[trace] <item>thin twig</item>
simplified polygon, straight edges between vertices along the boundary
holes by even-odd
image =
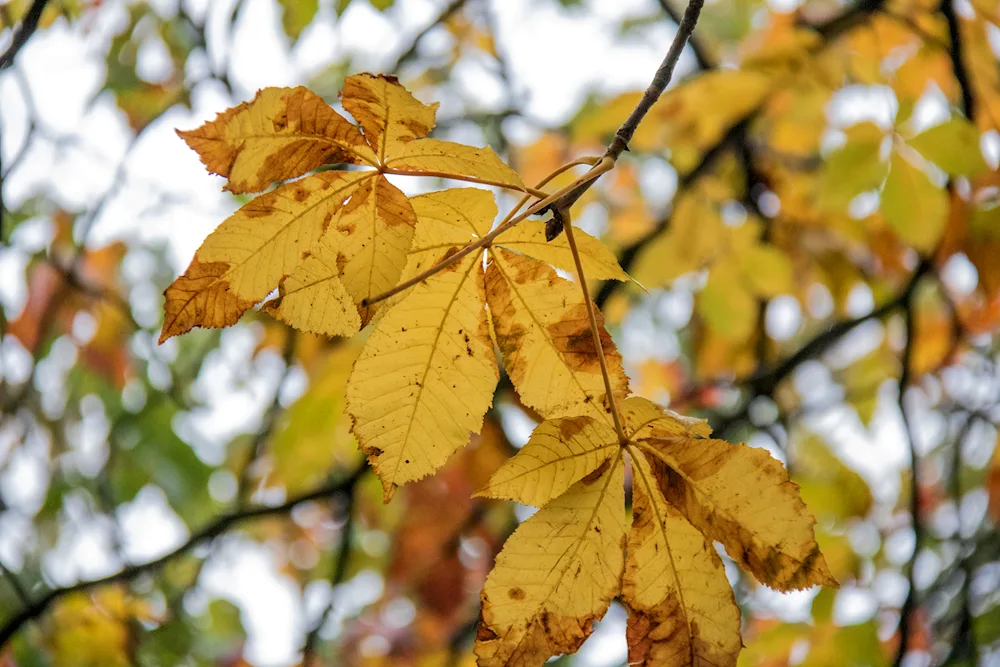
[[[423,29],[411,40],[410,45],[405,51],[398,56],[393,65],[389,68],[389,72],[397,72],[406,63],[416,56],[418,46],[425,36],[439,25],[445,22],[465,5],[466,0],[453,0]]]
[[[704,71],[710,70],[716,68],[713,60],[704,44],[692,33],[688,38],[688,45],[691,49],[693,54],[700,69]],[[671,4],[669,0],[657,0],[663,11],[670,17],[673,22],[679,26],[683,19],[683,15]]]
[[[282,504],[273,506],[262,505],[247,507],[220,515],[216,519],[193,534],[182,544],[166,554],[156,559],[124,568],[115,573],[98,579],[86,580],[67,586],[53,589],[11,617],[0,629],[0,648],[4,647],[24,624],[42,615],[55,602],[65,596],[114,583],[130,581],[143,574],[156,571],[205,542],[223,534],[231,528],[252,519],[289,514],[294,508],[304,503],[332,497],[351,487],[367,468],[363,464],[347,478],[337,482],[328,482],[302,494],[291,498]]]
[[[575,265],[579,282],[588,316],[590,328],[596,351],[605,388],[607,402],[620,443],[624,444],[627,440],[622,424],[612,387],[600,333],[600,329],[595,312],[595,307],[591,299],[579,251],[575,239],[572,220],[568,210],[555,211],[555,215],[561,217],[567,240]]]
[[[962,49],[962,42],[958,19],[956,15],[952,0],[941,0],[940,10],[947,22],[950,43],[948,50],[954,75],[960,89],[962,98],[962,109],[967,119],[974,119],[976,107]]]
[[[253,437],[246,461],[242,467],[238,481],[236,499],[237,506],[247,501],[250,488],[252,469],[260,457],[267,441],[273,433],[277,425],[278,419],[282,411],[281,400],[281,390],[293,367],[298,331],[286,327],[284,346],[282,356],[285,367],[284,373],[275,387],[273,399],[264,416],[262,424],[257,430]]]
[[[916,336],[913,295],[911,291],[904,302],[905,334],[906,340],[901,360],[901,375],[899,380],[898,407],[903,424],[903,433],[910,453],[911,469],[910,500],[909,508],[914,536],[914,549],[908,567],[908,592],[900,612],[899,628],[900,642],[893,665],[900,667],[908,652],[915,612],[920,604],[917,599],[915,575],[915,566],[923,540],[923,528],[920,507],[920,459],[917,453],[912,425],[905,407],[905,394],[911,379],[912,360]]]
[[[705,0],[690,0],[679,25],[678,29],[664,58],[636,106],[617,131],[614,138],[606,151],[605,156],[614,162],[626,150],[638,126],[669,84],[683,49],[695,28]],[[569,210],[572,206],[594,183],[590,181],[580,185],[553,204],[551,210]]]
[[[335,595],[337,586],[343,582],[346,575],[355,517],[354,504],[355,504],[354,491],[360,476],[355,478],[350,488],[345,490],[346,500],[346,505],[344,509],[345,521],[341,531],[340,539],[330,580],[330,599],[313,628],[308,633],[304,641],[302,663],[303,667],[310,667],[320,632],[335,607],[336,599]]]
[[[40,19],[49,0],[35,0],[31,6],[13,36],[11,44],[7,50],[0,57],[0,72],[12,65],[17,54],[26,44],[38,27]]]
[[[391,167],[384,167],[380,172],[385,174],[410,176],[415,175],[443,178],[460,181],[492,186],[521,192],[525,191],[536,197],[542,198],[546,197],[548,193],[526,186],[522,187],[514,186],[506,182],[442,171],[426,170],[422,169],[418,172],[408,171],[404,169],[395,169]]]

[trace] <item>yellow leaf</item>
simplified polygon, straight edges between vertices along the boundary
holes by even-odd
[[[937,165],[949,174],[971,176],[985,171],[988,167],[980,148],[980,133],[972,123],[960,117],[955,117],[943,123],[927,129],[906,142],[924,157]]]
[[[233,324],[244,311],[267,296],[285,275],[290,274],[302,261],[304,252],[314,247],[331,219],[360,180],[370,181],[370,174],[363,172],[340,172],[328,171],[286,184],[251,201],[222,223],[201,245],[189,269],[166,290],[166,315],[160,340],[183,333],[196,326],[227,326]]]
[[[858,473],[849,467],[830,451],[825,443],[816,436],[809,436],[795,443],[795,476],[800,488],[801,496],[808,506],[814,507],[817,515],[843,520],[855,517],[863,518],[871,508],[873,500],[868,484]]]
[[[53,658],[57,667],[125,667],[132,664],[130,624],[139,620],[149,621],[155,618],[150,612],[147,604],[131,597],[120,587],[108,587],[91,594],[80,592],[74,593],[58,601],[52,614],[49,633]]]
[[[362,327],[357,307],[340,278],[338,258],[342,257],[330,241],[331,235],[327,234],[290,274],[280,280],[278,298],[263,305],[262,310],[300,331],[328,336],[351,336]]]
[[[713,267],[705,287],[698,295],[696,304],[698,312],[712,329],[722,336],[733,341],[743,341],[748,339],[755,330],[759,304],[740,279],[740,274],[732,264],[718,263]]]
[[[441,466],[455,450],[467,443],[471,433],[479,433],[485,413],[491,403],[499,374],[483,311],[485,303],[481,257],[473,253],[416,287],[381,319],[356,363],[347,390],[348,411],[354,419],[354,433],[383,484],[385,501],[390,500],[398,485],[427,476]]]
[[[740,614],[723,565],[712,544],[673,507],[665,500],[657,485],[649,463],[641,453],[633,457],[633,515],[622,587],[622,599],[629,611],[627,635],[629,647],[629,664],[650,667],[705,665],[724,667],[735,665],[741,647]]]
[[[837,212],[845,209],[855,197],[863,192],[876,189],[882,184],[886,174],[886,165],[880,157],[882,144],[885,138],[885,130],[871,122],[863,122],[849,128],[845,131],[847,142],[840,148],[829,155],[824,162],[819,181],[819,206],[832,212]]]
[[[721,542],[732,557],[764,584],[781,591],[800,589],[816,585],[837,585],[829,571],[815,539],[813,528],[815,522],[802,501],[796,485],[789,480],[787,470],[764,450],[713,439],[670,438],[640,441],[640,448],[667,465],[657,475],[660,488],[668,502],[681,511],[687,520],[711,539]]]
[[[565,492],[574,484],[601,466],[620,446],[616,432],[604,422],[588,417],[575,417],[545,421],[536,427],[527,444],[492,476],[488,484],[475,495],[516,501],[524,504],[539,507]]]
[[[752,246],[735,255],[749,286],[755,295],[766,298],[792,292],[794,287],[793,270],[791,263],[787,255],[775,246],[761,244]]]
[[[500,160],[490,147],[477,148],[460,144],[432,139],[419,139],[391,149],[391,153],[385,160],[386,167],[393,173],[400,174],[435,176],[447,178],[459,178],[467,181],[518,189],[524,189],[524,185],[514,171]]]
[[[330,352],[328,356],[311,366],[316,369],[304,394],[291,405],[281,419],[274,437],[268,445],[268,456],[274,464],[267,479],[269,485],[280,484],[289,495],[306,491],[330,476],[331,468],[338,465],[343,469],[353,469],[359,463],[360,455],[355,438],[350,434],[350,421],[345,412],[346,384],[353,365],[362,347],[354,341],[345,341]]]
[[[692,190],[678,194],[667,231],[654,239],[638,257],[632,273],[639,282],[650,288],[666,286],[679,276],[705,268],[719,256],[727,231],[716,205],[701,190]]]
[[[401,144],[426,136],[434,128],[437,103],[425,105],[417,100],[392,76],[361,73],[346,78],[341,93],[341,101],[344,107],[358,122],[368,142],[377,155],[379,163],[384,163],[387,156],[399,149]]]
[[[196,257],[182,276],[178,277],[165,291],[164,322],[159,340],[161,344],[170,337],[185,333],[195,327],[209,327],[218,328],[230,326],[236,323],[245,311],[252,307],[255,302],[242,299],[228,290],[228,283],[223,279],[230,266],[224,262],[202,263]]]
[[[544,221],[526,220],[497,237],[494,244],[509,249],[550,264],[575,276],[576,268],[566,237],[563,233],[551,241],[546,241]],[[620,266],[614,253],[602,242],[578,228],[574,233],[585,275],[591,279],[628,281],[629,277]]]
[[[227,189],[235,193],[257,192],[266,189],[272,182],[301,176],[321,165],[340,162],[375,165],[375,156],[356,127],[339,115],[316,95],[303,87],[291,88],[268,88],[261,90],[253,100],[223,112],[214,120],[194,130],[177,132],[199,156],[209,171],[228,178]]]
[[[579,286],[561,278],[549,266],[500,248],[490,248],[491,261],[487,274],[487,296],[497,341],[509,376],[524,403],[538,411],[546,419],[587,415],[609,424],[613,423],[605,401],[605,390],[596,349]],[[628,380],[621,365],[621,357],[600,321],[602,347],[609,366],[612,388],[617,399],[623,400],[628,392]]]
[[[395,286],[403,270],[413,237],[416,217],[407,197],[383,176],[379,175],[361,182],[332,225],[332,233],[338,235],[335,244],[343,258],[338,261],[343,284],[358,305],[362,323],[370,322],[375,308],[360,305],[363,300],[380,294]]]
[[[504,546],[482,591],[482,613],[476,648],[480,667],[516,667],[541,665],[552,655],[575,652],[592,631],[592,623],[601,618],[620,589],[623,561],[622,545],[625,541],[624,482],[623,462],[620,452],[602,470],[583,479],[520,525]]]
[[[706,420],[683,416],[664,408],[649,400],[641,397],[631,397],[619,404],[627,437],[633,441],[641,439],[673,437],[677,436],[696,437],[705,437],[711,434],[711,429]]]
[[[493,194],[487,191],[473,188],[454,188],[429,193],[415,197],[410,200],[417,218],[416,232],[407,259],[407,264],[399,280],[409,279],[436,264],[447,254],[488,233],[497,213],[497,208]]]
[[[253,101],[229,110],[198,130],[181,133],[210,169],[229,178],[228,188],[235,192],[260,191],[276,180],[293,178],[324,165],[340,162],[365,163],[374,171],[328,171],[286,184],[246,205],[206,240],[186,274],[167,290],[166,316],[161,341],[197,326],[229,326],[286,278],[283,287],[295,286],[289,307],[279,314],[280,301],[266,308],[308,330],[329,335],[347,333],[356,323],[343,302],[335,275],[357,305],[362,326],[398,299],[385,303],[380,310],[361,303],[394,287],[406,270],[433,256],[424,252],[408,263],[416,217],[406,196],[386,179],[384,173],[441,176],[522,189],[519,177],[488,148],[481,149],[423,138],[433,127],[437,105],[423,105],[392,77],[361,74],[346,78],[341,97],[345,108],[353,114],[361,129],[346,121],[307,89],[266,89]],[[325,312],[291,315],[290,310],[320,303]],[[317,244],[325,231],[326,249]],[[339,210],[333,229],[326,228]],[[307,257],[314,258],[299,270]]]
[[[881,208],[883,216],[904,242],[909,244],[919,251],[927,253],[933,251],[945,228],[947,220],[948,198],[946,192],[931,181],[928,175],[897,154],[893,154],[889,173],[881,197]]]

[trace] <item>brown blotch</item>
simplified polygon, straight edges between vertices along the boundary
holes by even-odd
[[[526,595],[525,591],[519,587],[515,587],[508,590],[508,595],[510,599],[517,600],[521,600],[525,599]]]
[[[273,119],[273,127],[276,132],[281,132],[288,128],[288,115],[287,108],[280,111]]]
[[[581,480],[586,485],[592,484],[598,480],[608,469],[611,465],[611,459],[605,459],[605,461],[595,470]]]
[[[563,440],[568,440],[582,431],[584,427],[583,419],[559,419],[559,429],[560,435]]]

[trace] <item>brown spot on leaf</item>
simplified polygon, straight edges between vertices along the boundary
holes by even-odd
[[[515,600],[522,600],[526,597],[526,593],[521,587],[515,587],[508,590],[508,595],[510,599]]]
[[[605,461],[596,469],[581,480],[585,484],[590,485],[597,481],[608,469],[611,465],[611,458],[603,460]]]
[[[570,439],[582,431],[586,422],[582,419],[577,418],[559,419],[559,429],[560,435],[563,440],[568,440]]]

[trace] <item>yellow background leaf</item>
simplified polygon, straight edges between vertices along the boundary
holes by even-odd
[[[905,242],[922,252],[931,252],[943,233],[946,224],[948,201],[946,192],[934,184],[927,175],[898,154],[894,154],[891,159],[891,166],[881,197],[881,211],[886,220]]]

